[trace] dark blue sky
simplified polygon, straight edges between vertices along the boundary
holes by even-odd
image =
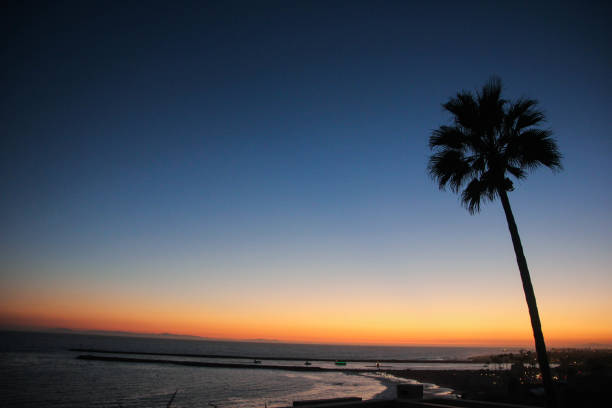
[[[293,2],[100,2],[14,3],[2,12],[1,184],[0,221],[3,230],[0,246],[4,279],[15,279],[23,270],[40,277],[71,270],[71,276],[88,276],[110,264],[118,270],[146,269],[150,258],[180,272],[182,260],[209,256],[212,270],[238,259],[262,269],[276,270],[266,279],[273,279],[290,265],[315,258],[332,270],[338,264],[380,265],[394,261],[395,269],[371,267],[384,274],[409,273],[411,259],[422,265],[441,255],[498,244],[513,259],[499,203],[487,205],[481,215],[471,218],[452,194],[440,192],[426,174],[430,131],[448,120],[440,105],[459,90],[479,87],[494,73],[502,78],[507,98],[527,96],[539,99],[564,155],[565,172],[555,175],[540,169],[510,196],[528,252],[536,257],[574,248],[576,266],[594,258],[595,265],[585,267],[599,277],[610,255],[610,174],[612,91],[610,34],[611,7],[603,2],[492,2]]]

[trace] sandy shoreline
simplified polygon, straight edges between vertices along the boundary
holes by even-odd
[[[397,397],[396,386],[399,383],[383,376],[371,377],[375,378],[385,386],[386,386],[386,389],[378,394],[372,397],[372,399],[394,399]]]

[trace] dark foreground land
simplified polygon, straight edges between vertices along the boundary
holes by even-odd
[[[478,357],[471,360],[488,365],[504,364],[512,366],[510,370],[414,370],[388,371],[392,375],[438,385],[453,389],[457,395],[464,399],[544,406],[544,393],[533,353],[526,351],[521,352]],[[560,407],[608,406],[612,389],[612,350],[574,349],[552,349],[549,354]]]

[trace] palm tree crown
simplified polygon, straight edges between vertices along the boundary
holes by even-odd
[[[474,95],[468,91],[461,91],[442,106],[453,115],[453,124],[449,126],[441,126],[431,134],[429,141],[430,148],[434,152],[430,158],[428,169],[431,176],[438,182],[440,189],[448,187],[456,193],[463,188],[461,200],[471,214],[479,212],[481,203],[485,200],[493,200],[502,191],[511,191],[514,187],[509,175],[519,179],[525,178],[528,171],[543,165],[557,171],[561,169],[561,155],[550,130],[536,128],[545,121],[545,117],[542,111],[537,109],[537,101],[530,99],[519,99],[512,102],[501,98],[501,79],[493,77]]]

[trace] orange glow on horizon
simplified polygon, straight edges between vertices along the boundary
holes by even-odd
[[[343,291],[329,292],[324,288],[317,292],[300,292],[295,289],[263,293],[236,288],[229,298],[210,292],[201,295],[199,288],[173,293],[159,289],[158,293],[148,288],[139,292],[122,287],[85,289],[74,282],[52,288],[37,288],[34,284],[14,289],[0,288],[0,327],[65,328],[80,330],[116,331],[153,334],[167,333],[233,340],[265,339],[284,342],[401,345],[466,345],[532,347],[533,339],[526,306],[518,296],[497,297],[483,293],[476,300],[460,291],[418,291],[407,296],[387,290],[384,296],[372,296],[372,288],[350,287]],[[560,300],[544,297],[540,311],[547,345],[551,347],[597,344],[612,344],[612,325],[607,311],[612,309],[611,300],[583,302],[580,309],[570,309]]]
[[[0,313],[0,327],[52,329],[61,328],[77,330],[116,331],[152,335],[166,333],[197,336],[216,339],[244,341],[253,340],[266,340],[293,343],[348,344],[375,345],[428,345],[532,347],[533,340],[531,336],[530,327],[503,330],[486,328],[467,328],[461,331],[453,330],[442,326],[409,330],[400,326],[385,326],[381,324],[374,328],[357,325],[339,325],[335,327],[328,323],[304,322],[291,324],[268,322],[217,322],[213,325],[214,318],[205,323],[167,317],[162,320],[133,315],[77,314],[59,317],[51,313]],[[584,346],[591,343],[612,345],[612,333],[604,331],[597,332],[592,330],[578,335],[573,330],[549,330],[545,335],[549,347]]]

